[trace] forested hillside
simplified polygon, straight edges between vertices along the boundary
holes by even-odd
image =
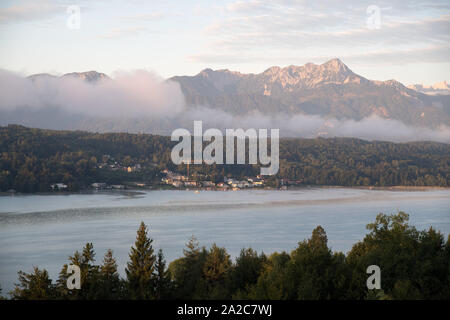
[[[143,181],[150,185],[159,182],[159,171],[167,168],[174,171],[186,172],[185,166],[174,166],[169,155],[175,142],[171,142],[169,137],[144,134],[110,133],[102,134],[77,131],[58,131],[35,129],[14,125],[0,128],[0,191],[13,189],[20,192],[48,192],[52,183],[66,183],[70,191],[81,190],[96,181],[104,181],[110,183],[121,183],[125,181]],[[363,141],[358,139],[343,138],[319,139],[280,139],[280,170],[276,176],[268,178],[268,186],[279,186],[282,180],[296,180],[305,185],[376,186],[448,186],[450,177],[450,145],[432,142],[400,143]],[[258,165],[191,165],[191,175],[202,174],[215,181],[221,181],[224,175],[238,177],[258,175],[260,171]],[[105,155],[110,157],[123,166],[141,165],[142,170],[133,173],[110,171],[98,167]]]

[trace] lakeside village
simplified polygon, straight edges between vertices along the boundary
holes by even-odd
[[[252,177],[223,177],[223,181],[218,182],[210,180],[207,176],[197,174],[193,176],[189,174],[189,164],[185,174],[165,169],[159,172],[160,180],[148,182],[133,181],[117,183],[108,183],[101,181],[97,181],[88,185],[86,189],[97,190],[114,190],[137,189],[162,189],[185,190],[205,190],[234,191],[242,189],[261,188],[265,188],[274,189],[263,176],[259,175]],[[113,172],[118,173],[126,177],[128,175],[136,177],[146,169],[139,164],[131,164],[129,160],[124,163],[120,163],[116,161],[110,155],[104,155],[101,163],[97,164],[96,168],[108,172]],[[279,189],[285,189],[289,186],[296,186],[301,184],[301,181],[293,180],[280,179]],[[62,182],[50,184],[50,191],[64,191],[68,190],[68,185]]]
[[[161,181],[163,184],[172,186],[179,189],[179,188],[186,189],[193,188],[205,190],[219,190],[224,191],[229,190],[233,190],[233,191],[246,188],[264,187],[264,180],[261,176],[253,177],[248,177],[244,180],[240,180],[233,178],[229,178],[225,177],[223,182],[214,183],[213,181],[205,180],[195,181],[197,180],[192,180],[187,176],[165,169],[162,173],[166,176],[161,179]]]

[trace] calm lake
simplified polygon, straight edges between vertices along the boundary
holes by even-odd
[[[213,191],[154,191],[122,193],[117,192],[62,195],[26,195],[0,196],[0,284],[5,295],[17,280],[17,270],[30,272],[33,266],[47,269],[54,281],[68,257],[76,250],[80,250],[86,242],[93,242],[97,260],[100,264],[108,247],[113,250],[123,276],[130,247],[134,242],[139,222],[144,221],[148,226],[155,250],[162,248],[168,261],[181,257],[184,246],[191,235],[195,235],[202,245],[209,247],[213,242],[225,247],[234,258],[243,247],[250,247],[266,253],[294,249],[299,241],[309,237],[317,225],[323,226],[327,233],[330,247],[335,251],[348,252],[353,244],[362,239],[366,233],[365,226],[374,220],[378,212],[396,213],[400,210],[410,214],[410,223],[420,229],[433,227],[441,231],[447,237],[450,231],[450,189],[443,189],[424,191],[396,191],[341,188],[307,188],[295,190],[255,190],[231,192]]]

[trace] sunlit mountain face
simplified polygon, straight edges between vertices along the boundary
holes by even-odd
[[[0,125],[15,123],[33,127],[55,129],[79,129],[98,132],[115,131],[141,132],[168,135],[177,127],[191,127],[194,120],[203,120],[205,126],[222,128],[231,127],[264,127],[281,128],[281,136],[302,137],[331,136],[345,136],[396,141],[429,140],[448,142],[450,138],[450,95],[446,95],[442,85],[430,87],[411,86],[407,87],[395,80],[382,81],[370,80],[355,73],[339,59],[332,59],[320,65],[309,63],[302,66],[272,67],[258,74],[246,74],[235,71],[205,69],[194,76],[176,76],[169,79],[163,79],[144,71],[116,75],[112,77],[96,71],[67,73],[61,76],[38,74],[25,78],[9,74],[4,86],[5,94],[19,90],[23,93],[3,100],[0,110]],[[440,94],[433,94],[437,89]]]
[[[398,120],[408,125],[433,127],[450,123],[450,100],[448,96],[432,97],[408,88],[396,80],[380,81],[373,81],[356,74],[339,59],[334,59],[320,65],[309,63],[303,66],[272,67],[259,74],[244,74],[227,70],[216,70],[206,69],[192,77],[174,77],[170,79],[179,82],[186,98],[187,103],[191,105],[206,105],[236,114],[245,114],[254,111],[270,114],[279,113],[315,115],[339,119],[347,119],[360,120],[374,114],[383,118]]]

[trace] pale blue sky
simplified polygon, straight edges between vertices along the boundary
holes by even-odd
[[[237,71],[259,73],[271,66],[301,65],[308,62],[321,63],[336,56],[356,72],[370,79],[382,80],[396,79],[404,83],[432,83],[449,80],[450,66],[450,1],[349,0],[301,1],[290,0],[210,1],[108,0],[97,1],[55,0],[2,0],[0,4],[0,68],[17,71],[26,75],[44,72],[59,74],[76,71],[95,70],[109,74],[116,70],[146,69],[154,71],[165,78],[175,75],[192,75],[207,67],[218,69],[224,68]],[[79,31],[67,28],[68,5],[78,5],[81,10],[81,22]],[[380,8],[380,29],[367,27],[367,9],[371,4]]]

